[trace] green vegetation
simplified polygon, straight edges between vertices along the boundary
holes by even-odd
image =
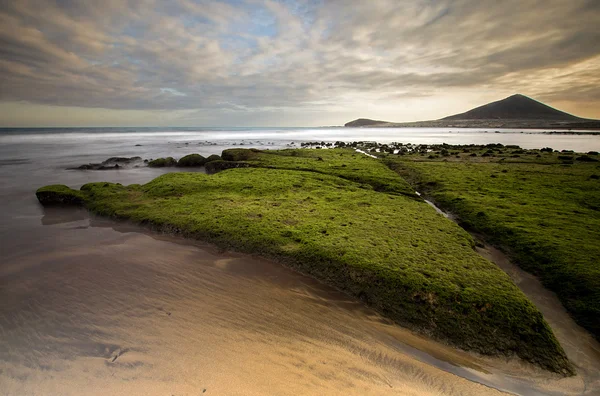
[[[207,156],[206,163],[207,163],[215,161],[219,161],[222,160],[221,156],[214,154],[213,154],[208,157]]]
[[[149,167],[170,167],[175,166],[177,165],[177,161],[173,158],[172,157],[168,157],[166,158],[160,158],[150,161],[148,164]]]
[[[506,250],[522,268],[540,277],[546,287],[555,292],[568,310],[579,324],[600,339],[600,211],[600,168],[593,153],[587,156],[567,152],[555,153],[552,149],[534,150],[510,149],[496,146],[488,158],[472,158],[461,150],[458,157],[430,159],[417,153],[401,156],[387,156],[388,164],[416,185],[418,190],[430,197],[442,208],[455,214],[465,227],[481,234],[492,243]],[[470,149],[480,153],[490,148]]]
[[[553,371],[572,374],[572,368],[541,314],[501,270],[474,252],[472,238],[457,225],[439,215],[422,200],[414,198],[410,186],[378,160],[343,150],[288,150],[269,152],[226,150],[222,158],[242,159],[246,162],[221,162],[233,164],[245,164],[253,168],[230,169],[211,176],[199,173],[173,173],[161,176],[147,184],[126,186],[109,183],[92,183],[83,186],[80,192],[57,190],[59,194],[81,193],[88,209],[97,214],[135,221],[158,229],[212,242],[222,247],[259,254],[279,260],[359,298],[398,323],[457,346],[487,354],[513,354]]]
[[[36,191],[36,195],[40,203],[44,205],[80,205],[84,203],[84,194],[80,191],[74,190],[64,185],[50,185],[41,188]]]
[[[417,197],[412,186],[382,163],[359,153],[346,149],[316,150],[302,150],[292,149],[273,151],[266,151],[239,149],[231,149],[223,151],[222,158],[231,161],[247,161],[251,166],[276,169],[307,171],[337,176],[341,178],[370,186],[376,191],[408,195],[412,197]]]
[[[177,162],[177,166],[180,167],[197,167],[202,166],[207,162],[206,158],[199,154],[190,154],[183,157]]]

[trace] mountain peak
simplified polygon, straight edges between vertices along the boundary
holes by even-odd
[[[478,107],[463,113],[443,118],[442,120],[542,120],[565,121],[572,121],[581,120],[580,118],[553,108],[522,94],[516,94],[504,99]]]

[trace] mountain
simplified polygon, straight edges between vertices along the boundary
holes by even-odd
[[[507,98],[478,107],[463,113],[442,118],[442,120],[542,120],[565,121],[582,121],[583,119],[553,108],[521,94],[517,94]]]
[[[507,98],[478,107],[463,113],[450,116],[437,120],[399,123],[380,121],[362,118],[346,123],[345,127],[406,127],[417,128],[421,127],[434,128],[506,128],[524,129],[528,128],[547,129],[573,129],[577,130],[600,129],[600,120],[586,119],[558,110],[521,94],[516,94]]]
[[[350,127],[358,127],[371,126],[381,124],[387,124],[387,122],[383,121],[372,120],[370,119],[360,118],[358,119],[347,123],[343,126]]]

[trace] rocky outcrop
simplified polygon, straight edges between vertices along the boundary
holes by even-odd
[[[244,168],[251,167],[249,163],[241,161],[231,161],[217,160],[206,163],[205,167],[207,174],[212,174],[228,169],[240,168]]]
[[[51,185],[40,188],[36,191],[36,195],[40,203],[45,206],[62,205],[83,205],[84,201],[83,195],[80,191],[74,190],[65,185]]]
[[[207,157],[206,162],[207,163],[214,161],[218,161],[222,160],[221,156],[214,154]]]
[[[135,157],[112,157],[106,160],[101,163],[91,163],[82,165],[78,167],[67,169],[84,170],[113,170],[138,166],[143,163],[142,157],[137,156]]]
[[[190,154],[183,157],[177,162],[177,166],[180,167],[198,167],[202,166],[207,162],[206,158],[199,154]]]
[[[258,157],[260,150],[254,149],[227,149],[223,151],[221,156],[223,161],[245,161],[254,159]]]
[[[166,158],[160,158],[150,161],[148,164],[149,167],[172,167],[177,165],[177,161],[172,157],[168,157]]]

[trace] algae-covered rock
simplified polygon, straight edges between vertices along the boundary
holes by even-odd
[[[542,315],[502,270],[474,252],[472,238],[456,224],[440,215],[424,201],[406,194],[414,189],[380,161],[347,150],[295,151],[276,151],[226,150],[224,158],[253,158],[245,161],[213,161],[206,164],[207,172],[212,173],[231,168],[238,168],[212,175],[195,172],[179,172],[163,175],[144,185],[124,186],[111,183],[92,183],[81,187],[86,207],[96,214],[139,222],[164,232],[172,232],[214,243],[220,247],[275,258],[363,301],[397,323],[454,346],[488,355],[516,356],[555,372],[572,373],[572,366]]]
[[[254,159],[258,158],[259,154],[260,154],[260,150],[254,149],[227,149],[223,151],[221,156],[223,160],[228,161],[245,161]]]
[[[180,167],[198,167],[202,166],[207,162],[206,158],[199,154],[190,154],[183,157],[177,162],[177,166]]]
[[[207,163],[209,162],[222,160],[221,156],[214,154],[207,157],[206,162]]]
[[[74,190],[65,185],[50,185],[41,188],[36,191],[36,195],[40,203],[45,206],[56,205],[82,205],[84,202],[84,198],[81,191]]]
[[[245,168],[250,167],[250,163],[239,161],[230,161],[217,160],[206,163],[205,168],[207,173],[212,174],[228,169],[241,168]]]
[[[82,165],[78,167],[72,168],[66,168],[69,170],[117,170],[122,168],[131,167],[142,163],[142,158],[138,156],[133,157],[113,157],[109,158],[101,163],[91,163]]]
[[[169,157],[165,158],[159,158],[149,162],[148,165],[150,167],[170,167],[175,166],[177,165],[177,161],[172,157]]]

